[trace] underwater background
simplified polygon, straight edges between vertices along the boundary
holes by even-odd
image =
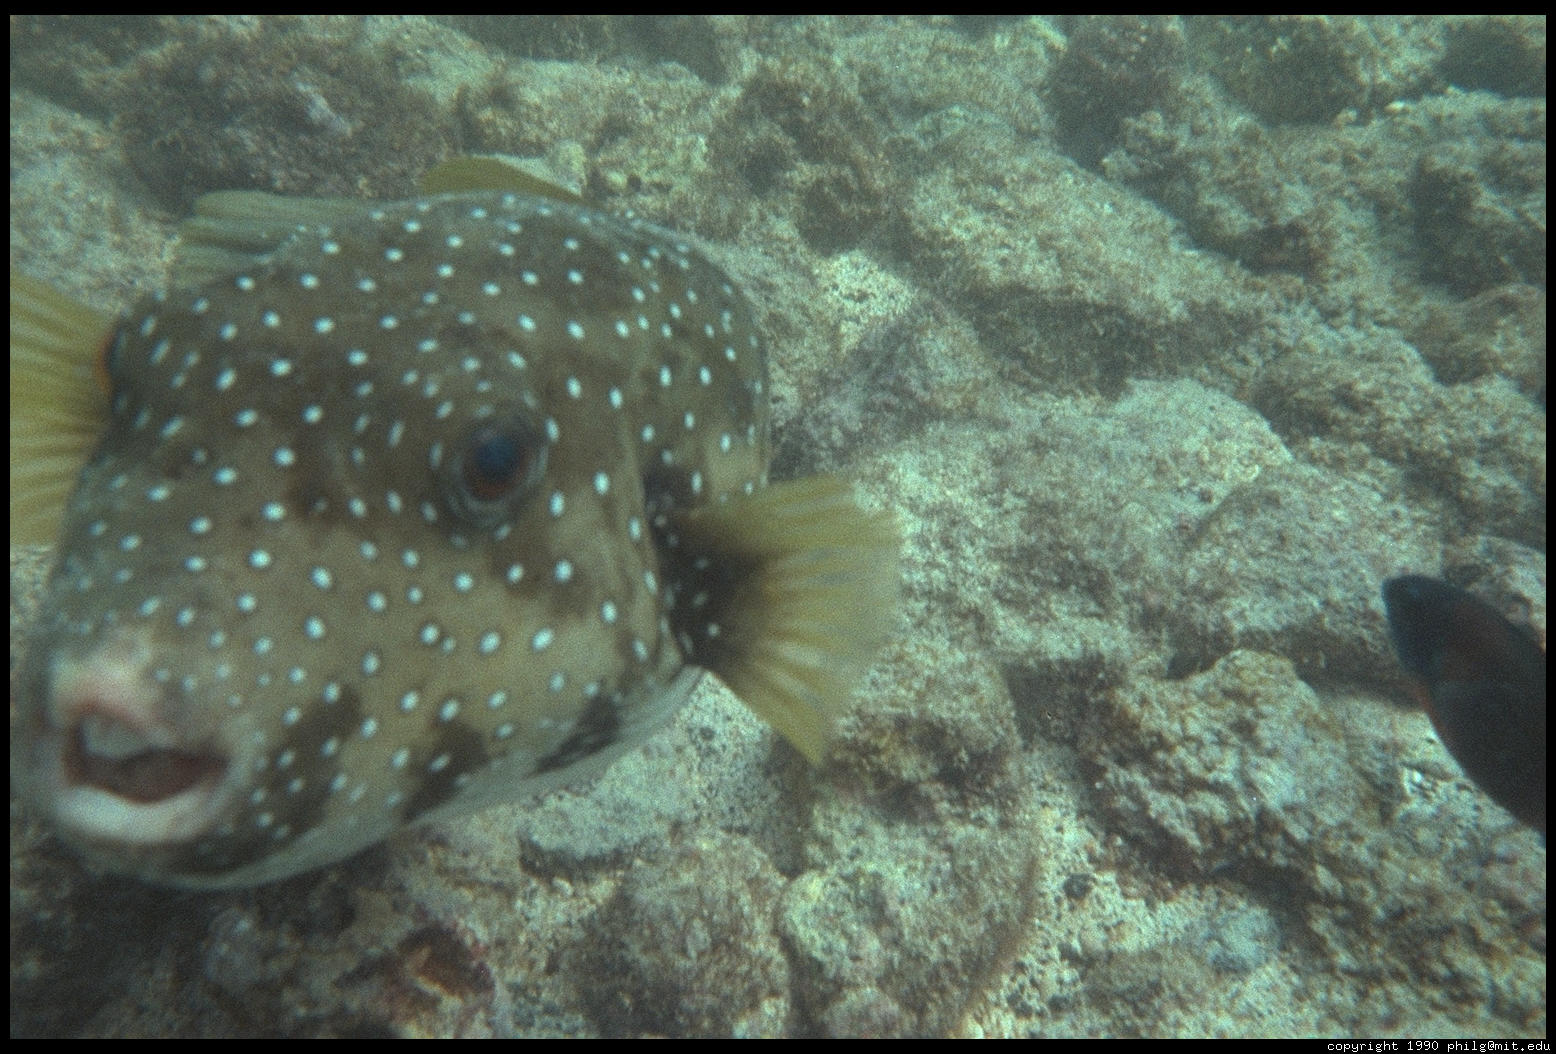
[[[403,199],[433,163],[459,153],[506,153],[595,202],[688,233],[742,281],[771,345],[778,479],[835,470],[903,524],[905,598],[899,623],[824,766],[812,770],[711,678],[670,729],[587,786],[399,837],[341,865],[258,889],[194,895],[91,874],[30,815],[11,809],[11,1035],[1545,1035],[1546,849],[1469,782],[1407,698],[1385,631],[1379,583],[1402,571],[1445,576],[1545,628],[1546,23],[1544,18],[55,18],[11,19],[11,265],[107,311],[164,286],[178,222],[211,189]],[[48,554],[12,548],[12,671]]]

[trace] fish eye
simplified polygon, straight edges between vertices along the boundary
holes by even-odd
[[[543,432],[523,414],[513,414],[481,422],[473,427],[457,446],[454,456],[445,463],[440,475],[446,506],[455,517],[479,528],[494,527],[509,517],[533,489],[545,468],[547,445]]]

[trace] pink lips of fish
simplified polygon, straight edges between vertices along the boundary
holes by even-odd
[[[242,789],[238,777],[246,763],[234,723],[206,720],[212,727],[202,730],[200,711],[174,703],[177,696],[152,681],[152,650],[142,636],[122,634],[83,656],[61,655],[54,660],[50,704],[41,716],[45,726],[34,731],[31,764],[44,799],[53,802],[54,820],[64,831],[85,841],[148,847],[182,842],[199,837],[218,824]]]

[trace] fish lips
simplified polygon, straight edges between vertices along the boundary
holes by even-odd
[[[69,839],[109,854],[162,849],[203,839],[229,821],[243,792],[244,757],[225,729],[202,730],[172,688],[157,684],[150,675],[152,653],[144,641],[123,635],[81,655],[57,654],[50,658],[37,729],[18,774],[29,797],[40,804]]]

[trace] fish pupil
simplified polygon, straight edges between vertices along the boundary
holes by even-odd
[[[483,423],[472,429],[461,443],[458,454],[441,472],[446,505],[456,518],[481,528],[492,527],[510,518],[531,490],[544,471],[547,445],[543,434],[527,414],[520,412]]]
[[[475,438],[471,455],[467,462],[466,483],[475,498],[488,501],[500,498],[516,484],[522,475],[526,453],[515,435],[499,433],[485,433]]]

